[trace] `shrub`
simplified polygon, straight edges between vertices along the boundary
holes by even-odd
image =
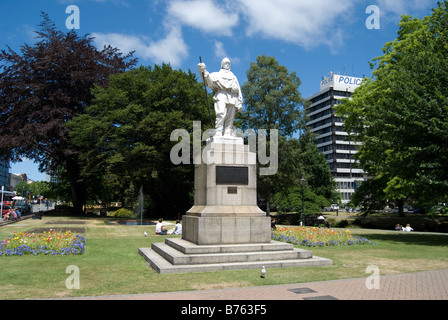
[[[134,214],[132,210],[124,208],[120,208],[112,214],[113,217],[122,218],[132,218]]]
[[[338,222],[336,222],[334,226],[340,228],[346,228],[349,224],[350,223],[346,220],[342,220]]]

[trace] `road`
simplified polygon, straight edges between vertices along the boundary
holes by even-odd
[[[40,211],[46,211],[54,209],[54,207],[55,203],[53,201],[50,205],[49,203],[48,209],[45,202],[40,203],[42,204],[33,204],[32,207],[32,212],[35,213],[39,212]]]

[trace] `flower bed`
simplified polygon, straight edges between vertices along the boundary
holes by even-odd
[[[330,229],[323,229],[315,227],[277,227],[272,233],[272,239],[279,241],[310,247],[337,246],[360,245],[375,245],[376,243],[372,242],[365,237],[353,236],[349,230],[341,231]]]
[[[0,256],[6,256],[37,255],[41,254],[48,255],[78,255],[84,253],[86,240],[84,237],[78,235],[74,235],[69,231],[62,233],[56,233],[50,229],[50,231],[36,234],[37,233],[20,233],[14,232],[14,235],[0,242]]]

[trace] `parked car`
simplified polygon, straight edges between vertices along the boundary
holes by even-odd
[[[32,206],[28,201],[24,200],[19,200],[14,203],[13,207],[18,209],[19,210],[21,215],[26,215],[32,212]]]
[[[389,211],[393,213],[397,213],[399,212],[399,208],[397,207],[392,209]],[[403,212],[406,213],[410,211],[405,207],[403,207]]]

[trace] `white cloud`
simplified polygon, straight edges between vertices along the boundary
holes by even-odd
[[[97,46],[101,48],[105,45],[111,45],[112,47],[116,47],[125,54],[132,51],[136,51],[136,56],[146,59],[150,59],[155,63],[160,64],[164,62],[170,64],[174,67],[180,67],[183,61],[188,55],[188,48],[183,39],[180,27],[175,26],[171,26],[165,38],[158,41],[150,41],[147,37],[141,36],[136,36],[113,33],[106,34],[98,33],[93,33],[92,36],[95,37],[95,42]]]
[[[125,53],[136,50],[136,55],[144,59],[149,59],[156,63],[166,62],[176,67],[180,67],[183,60],[187,58],[189,49],[183,38],[182,28],[189,27],[213,37],[215,56],[220,59],[225,56],[229,57],[233,63],[239,63],[239,58],[229,56],[220,37],[234,37],[238,31],[238,41],[243,41],[241,35],[282,41],[294,44],[308,50],[322,45],[329,47],[331,51],[336,51],[343,46],[345,37],[350,32],[350,28],[356,20],[366,19],[365,8],[369,4],[378,4],[381,11],[381,19],[397,18],[402,14],[411,14],[420,12],[428,7],[428,2],[437,2],[437,0],[374,0],[370,3],[360,0],[255,0],[168,0],[163,4],[167,6],[163,23],[166,32],[163,39],[157,40],[150,39],[142,35],[128,35],[112,33],[108,34],[92,34],[97,38],[96,42],[100,45],[109,44],[120,49]],[[126,0],[90,0],[94,1],[111,1],[115,3],[126,3]]]
[[[239,24],[239,16],[237,12],[230,12],[229,7],[217,6],[216,1],[208,0],[191,0],[187,1],[177,0],[172,0],[168,5],[167,11],[169,16],[184,25],[192,27],[200,30],[203,32],[221,36],[231,36],[233,28]]]
[[[181,66],[182,60],[188,56],[188,47],[182,37],[181,27],[171,27],[171,29],[166,38],[156,42],[151,42],[150,46],[148,46],[146,52],[148,56],[157,63],[166,62],[170,63],[172,66],[177,67]]]
[[[429,7],[436,8],[438,0],[376,0],[376,3],[371,3],[377,5],[380,11],[380,20],[382,25],[392,24],[394,28],[398,24],[401,19],[401,15],[410,15],[416,17],[423,18],[423,14],[428,15],[432,13],[428,9]]]
[[[377,0],[379,8],[382,12],[387,14],[392,13],[399,16],[405,14],[412,14],[427,8],[429,3],[433,2],[435,7],[437,0],[381,0]]]
[[[267,0],[237,0],[241,6],[242,12],[248,25],[246,31],[247,36],[253,36],[260,35],[268,39],[280,40],[296,44],[305,48],[309,49],[322,44],[329,46],[332,48],[337,47],[343,42],[342,33],[339,26],[342,21],[346,21],[353,13],[353,9],[356,1],[350,0],[341,0],[337,1],[329,0],[315,0],[311,1],[295,0],[279,0],[275,1]]]
[[[223,43],[219,41],[215,41],[214,47],[215,51],[215,57],[223,59],[225,57],[227,57],[227,54],[224,48],[224,47]]]
[[[230,57],[227,53],[222,42],[218,41],[215,41],[214,45],[214,49],[215,57],[219,60],[220,60],[226,57],[230,60],[232,65],[234,64],[238,64],[240,61],[240,59],[236,57]]]
[[[219,38],[220,36],[233,37],[236,27],[242,27],[247,37],[263,37],[267,39],[278,40],[296,44],[307,49],[311,49],[320,45],[325,45],[334,50],[342,46],[344,37],[342,29],[346,27],[343,23],[348,21],[353,16],[355,5],[362,0],[315,0],[311,1],[305,0],[223,0],[219,1],[205,0],[170,0],[167,6],[167,21],[175,21],[184,26],[188,26]],[[215,41],[215,56],[222,56],[223,46],[220,41]]]

